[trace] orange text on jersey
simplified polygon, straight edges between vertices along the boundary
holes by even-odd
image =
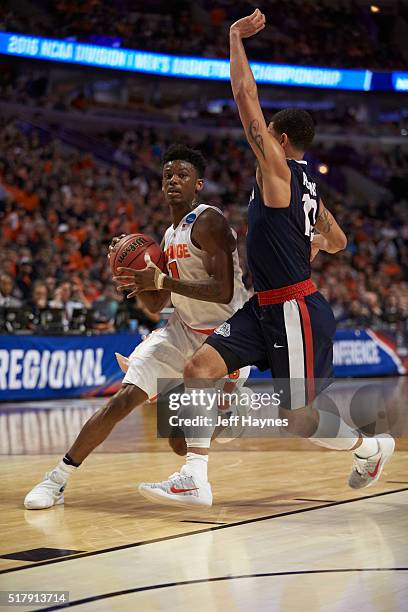
[[[188,244],[176,244],[174,245],[170,245],[166,250],[166,256],[168,261],[174,259],[180,259],[192,257],[191,256],[188,251]]]

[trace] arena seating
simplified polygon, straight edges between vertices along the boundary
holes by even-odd
[[[0,126],[0,219],[2,228],[0,238],[0,306],[7,309],[2,318],[4,330],[10,325],[10,315],[15,325],[41,329],[48,324],[61,332],[68,330],[79,332],[86,326],[96,329],[112,329],[115,325],[126,326],[129,319],[137,319],[150,329],[159,321],[134,304],[137,314],[128,311],[129,306],[113,289],[106,257],[109,240],[117,234],[143,231],[159,241],[169,223],[168,211],[161,197],[160,180],[160,163],[162,154],[171,141],[171,135],[152,129],[140,129],[122,134],[119,140],[111,133],[110,149],[130,159],[126,170],[114,154],[110,163],[103,162],[90,153],[79,152],[45,130],[34,129],[29,123],[14,121]],[[314,275],[332,305],[341,326],[384,326],[404,332],[408,313],[408,210],[406,204],[407,161],[398,147],[363,153],[349,147],[335,146],[312,149],[309,160],[316,172],[326,170],[320,176],[325,182],[326,205],[334,211],[348,237],[348,250],[335,256],[320,254],[313,265]],[[251,278],[246,264],[245,245],[246,224],[245,209],[253,178],[253,156],[241,138],[211,137],[192,144],[199,146],[209,161],[203,199],[221,206],[238,234],[238,244],[246,285],[251,291]],[[371,201],[352,194],[346,181],[347,162],[366,174],[370,157],[371,184],[381,184],[383,196]],[[38,319],[12,315],[19,306],[28,307]],[[75,309],[91,309],[95,312],[92,319],[85,314],[73,316]],[[40,311],[46,307],[54,311],[48,319],[40,318]],[[62,320],[55,316],[55,308],[65,308]],[[110,138],[105,134],[103,143],[108,144]],[[333,165],[334,180],[330,181]]]
[[[79,3],[71,0],[30,2],[18,5],[9,0],[0,9],[0,18],[6,31],[74,39],[90,43],[153,50],[157,52],[165,52],[213,57],[228,57],[228,28],[230,23],[248,13],[249,2],[238,0],[196,0],[189,2],[182,0],[150,0],[146,3],[135,3],[128,0],[89,0]],[[247,43],[251,57],[272,62],[308,65],[337,66],[339,56],[343,67],[386,68],[405,68],[407,64],[407,52],[404,35],[407,27],[407,3],[380,3],[372,9],[369,2],[346,0],[336,4],[329,0],[259,0],[255,5],[268,15],[269,25],[261,37]]]

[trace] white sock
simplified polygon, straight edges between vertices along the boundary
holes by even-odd
[[[319,421],[317,429],[313,436],[309,438],[311,443],[333,450],[351,450],[355,445],[359,439],[359,435],[357,431],[352,429],[336,414],[327,411],[319,410]]]
[[[376,438],[370,438],[363,435],[362,443],[354,452],[357,456],[361,458],[366,459],[378,453],[379,451],[379,446],[378,442]]]
[[[201,482],[208,482],[207,468],[208,470],[208,455],[197,454],[192,452],[187,452],[186,461],[186,466],[188,467],[188,471]]]
[[[61,460],[58,464],[54,469],[53,471],[56,472],[58,480],[61,480],[62,482],[66,482],[74,471],[78,469],[77,468],[76,466],[69,465],[65,463]]]

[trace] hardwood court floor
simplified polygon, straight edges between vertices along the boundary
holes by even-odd
[[[74,558],[44,566],[40,565],[2,575],[2,588],[36,590],[41,588],[69,590],[72,608],[80,610],[150,611],[155,610],[207,611],[214,610],[310,611],[405,611],[408,598],[407,572],[408,563],[406,543],[401,535],[402,529],[407,529],[407,514],[408,492],[401,492],[259,521],[252,521],[234,526],[217,526],[195,534],[143,544],[105,553]],[[50,610],[56,607],[43,606],[36,609]]]
[[[180,458],[168,451],[166,441],[154,439],[155,421],[151,406],[134,413],[80,469],[67,487],[66,504],[46,511],[25,511],[21,503],[26,492],[58,461],[83,420],[100,404],[100,400],[8,406],[1,413],[0,466],[2,476],[0,500],[0,589],[68,590],[77,610],[245,610],[254,606],[259,610],[324,610],[399,611],[408,609],[408,549],[406,545],[408,529],[408,440],[398,440],[397,450],[377,486],[354,493],[345,484],[350,467],[350,454],[322,451],[304,441],[244,440],[217,446],[209,461],[215,504],[210,510],[169,509],[151,505],[138,494],[136,486],[141,481],[162,479],[180,467]],[[39,560],[3,558],[6,554],[20,553],[34,549]]]

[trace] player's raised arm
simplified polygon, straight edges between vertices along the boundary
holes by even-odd
[[[287,165],[283,149],[268,130],[259,101],[256,83],[243,46],[243,39],[255,35],[265,27],[265,17],[257,8],[252,14],[235,22],[230,29],[230,74],[232,90],[247,139],[260,165],[264,179],[269,180],[268,176],[272,175],[272,180],[281,179],[287,184],[290,180],[290,171]],[[285,193],[281,199],[285,200]],[[283,202],[286,207],[288,202]]]

